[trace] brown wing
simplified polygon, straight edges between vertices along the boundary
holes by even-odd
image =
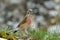
[[[26,22],[27,18],[27,16],[25,16],[19,24],[18,27],[20,27],[20,25],[24,24]]]
[[[29,22],[27,22],[25,23],[20,25],[19,28],[22,30],[26,29],[29,25]]]

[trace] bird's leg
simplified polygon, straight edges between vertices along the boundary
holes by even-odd
[[[21,31],[24,36],[27,36],[28,34],[28,32],[26,28],[25,30],[23,30]]]
[[[26,28],[25,30],[25,34],[29,35],[28,34],[28,32]]]

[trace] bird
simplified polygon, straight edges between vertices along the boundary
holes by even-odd
[[[23,17],[22,21],[18,24],[17,28],[20,30],[25,31],[27,34],[27,31],[26,31],[29,26],[32,22],[32,20],[33,20],[31,16],[33,12],[32,13],[32,9],[28,9],[27,13],[25,17]],[[16,33],[18,31],[16,30],[13,32]]]

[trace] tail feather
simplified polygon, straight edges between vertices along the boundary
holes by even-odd
[[[18,31],[16,30],[12,33],[16,33]]]

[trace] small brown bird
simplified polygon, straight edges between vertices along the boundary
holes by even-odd
[[[18,27],[20,30],[26,30],[32,22],[32,16],[31,18],[32,10],[33,9],[29,9],[27,12],[27,14],[22,20],[19,24]],[[15,32],[16,32],[16,31],[15,30]]]

